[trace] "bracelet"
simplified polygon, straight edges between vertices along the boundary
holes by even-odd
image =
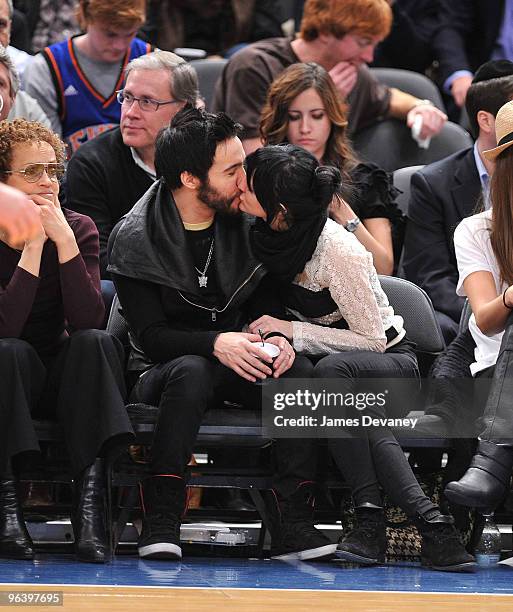
[[[507,309],[513,309],[513,306],[508,305],[506,302],[506,298],[505,298],[507,290],[510,288],[508,286],[504,291],[502,295],[503,306],[504,305]]]
[[[272,331],[268,332],[263,336],[265,340],[266,340],[273,337],[281,337],[290,342],[290,341],[286,335],[280,332],[276,331]]]

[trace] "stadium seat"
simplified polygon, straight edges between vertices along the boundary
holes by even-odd
[[[393,172],[393,180],[394,186],[402,192],[396,199],[396,203],[403,214],[407,215],[410,196],[410,184],[412,175],[423,167],[423,165],[417,165],[413,166],[410,166],[398,169]]]
[[[420,99],[428,99],[438,108],[444,112],[446,112],[445,106],[438,88],[429,78],[419,73],[407,70],[392,68],[370,68],[372,75],[376,77],[378,81],[390,87],[399,89]]]
[[[200,94],[203,98],[205,102],[206,110],[210,112],[216,84],[223,71],[224,67],[227,62],[227,59],[210,60],[202,59],[200,60],[194,60],[190,62],[196,71],[198,76]]]
[[[451,122],[447,122],[440,133],[433,138],[427,150],[419,148],[416,142],[411,136],[411,131],[404,122],[394,119],[388,119],[363,129],[352,138],[355,150],[362,159],[376,163],[385,170],[391,172],[403,167],[427,164],[441,159],[455,152],[472,146],[473,142],[469,134],[458,125]]]

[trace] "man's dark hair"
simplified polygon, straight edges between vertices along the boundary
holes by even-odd
[[[504,76],[499,78],[493,78],[476,82],[471,85],[467,93],[465,104],[472,133],[476,139],[479,135],[479,126],[477,120],[477,113],[481,110],[488,112],[496,116],[499,110],[502,106],[513,98],[513,76]]]
[[[174,116],[169,126],[161,130],[156,140],[155,161],[156,177],[163,177],[167,186],[170,190],[179,189],[182,185],[180,176],[185,170],[205,183],[209,170],[212,166],[218,144],[241,134],[242,126],[234,122],[229,116],[222,112],[214,114],[187,105]]]

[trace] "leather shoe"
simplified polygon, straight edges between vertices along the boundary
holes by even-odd
[[[106,529],[105,486],[104,465],[103,460],[97,458],[93,464],[84,470],[76,480],[74,488],[72,522],[75,541],[75,552],[78,560],[91,563],[104,563],[108,560],[109,552],[109,543]]]
[[[16,484],[14,480],[0,480],[0,557],[17,559],[30,560],[34,559],[34,553],[33,544],[25,524],[16,491]]]
[[[472,460],[470,467],[459,481],[452,481],[445,487],[445,495],[450,502],[465,506],[485,509],[489,512],[494,510],[504,497],[510,484],[511,473],[513,466],[513,448],[496,444],[492,442],[480,441],[477,452]]]

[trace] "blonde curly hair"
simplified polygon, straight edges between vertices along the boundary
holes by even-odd
[[[49,144],[55,152],[57,162],[63,162],[65,158],[65,146],[59,136],[40,123],[23,119],[16,119],[12,121],[5,120],[0,122],[0,181],[5,182],[7,177],[6,171],[11,170],[12,159],[13,155],[13,148],[19,144],[27,144],[45,142]]]

